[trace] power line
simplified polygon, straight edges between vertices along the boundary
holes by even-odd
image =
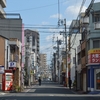
[[[79,16],[82,10],[83,6],[84,5],[86,0],[83,0],[78,14],[76,21],[74,25],[74,28],[76,24],[77,26]],[[72,41],[71,45],[72,45],[71,48],[74,46],[76,37],[78,32],[76,32],[76,33],[73,40]],[[73,30],[72,28],[71,32]],[[74,44],[72,44],[72,43],[73,43]]]
[[[9,11],[6,12],[16,12],[21,11],[19,12],[26,11],[36,9],[44,8],[47,7],[59,4],[57,3],[53,3],[55,4],[51,4],[42,6],[32,8],[24,9],[17,10]],[[59,3],[64,3],[66,0],[62,2]]]

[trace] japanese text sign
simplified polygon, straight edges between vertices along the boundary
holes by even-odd
[[[88,53],[88,64],[91,63],[100,63],[100,49],[92,49],[94,50],[89,50]]]

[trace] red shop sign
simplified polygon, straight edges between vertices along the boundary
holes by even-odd
[[[88,57],[88,63],[100,63],[100,54],[89,54]]]

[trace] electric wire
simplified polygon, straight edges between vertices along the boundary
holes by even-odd
[[[78,26],[78,19],[82,10],[84,3],[85,5],[86,0],[83,0],[78,14],[76,21],[74,25],[74,28],[77,24]],[[76,33],[73,39],[71,44],[71,48],[74,46],[76,37],[78,35],[76,34],[80,32],[76,32]],[[71,33],[73,30],[72,28]],[[73,34],[72,32],[71,34]]]
[[[26,11],[35,9],[39,9],[51,6],[59,4],[57,3],[53,3],[55,4],[51,4],[38,7],[31,8],[25,9],[16,10],[10,11],[5,11],[8,12],[18,12],[21,11],[19,12]],[[67,0],[60,2],[61,3],[67,2],[65,1]],[[68,0],[68,1],[69,1],[70,0]]]

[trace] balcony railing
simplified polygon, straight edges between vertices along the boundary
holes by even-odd
[[[0,6],[0,18],[6,18],[5,12],[1,5]]]
[[[17,39],[10,39],[9,44],[10,45],[15,45],[19,46],[19,43]]]
[[[0,0],[0,2],[3,8],[6,7],[6,0]]]
[[[81,58],[81,64],[82,66],[80,67],[85,68],[86,66],[86,56],[85,56]]]
[[[100,22],[96,22],[95,24],[94,22],[94,29],[96,30],[100,30]]]

